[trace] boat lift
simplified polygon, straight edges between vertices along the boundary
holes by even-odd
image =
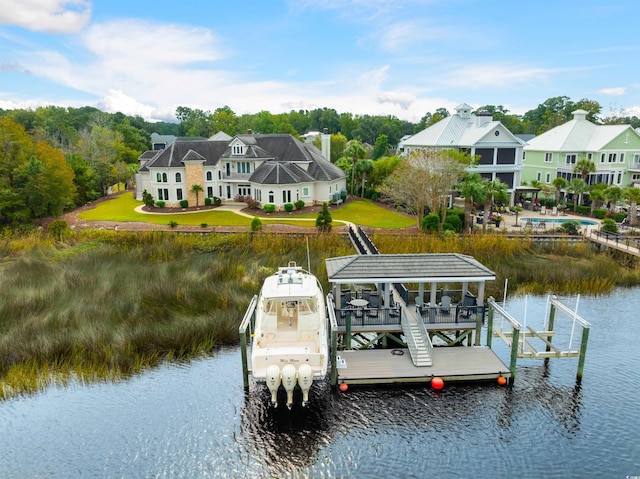
[[[549,297],[550,308],[547,324],[544,330],[536,330],[526,323],[526,297],[525,301],[525,309],[524,324],[522,324],[506,311],[491,296],[487,302],[489,308],[487,324],[487,345],[491,347],[492,337],[499,337],[511,348],[510,369],[512,383],[515,377],[517,358],[524,358],[543,359],[547,361],[551,358],[578,358],[577,378],[578,383],[582,379],[584,364],[590,327],[589,323],[577,314],[577,304],[574,312],[558,300],[557,296]],[[555,326],[556,313],[560,313],[559,318],[567,318],[572,322],[568,348],[563,350],[558,342],[553,343],[553,339],[557,333]],[[574,348],[573,343],[576,326],[581,328],[580,348]],[[497,322],[495,316],[500,316],[501,322]]]

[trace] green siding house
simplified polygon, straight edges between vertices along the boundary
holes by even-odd
[[[525,158],[523,164],[522,181],[530,183],[533,179],[545,183],[550,183],[557,177],[563,177],[569,182],[574,178],[580,178],[582,174],[574,172],[575,165],[581,159],[585,158],[593,161],[596,171],[588,175],[586,182],[590,185],[601,183],[623,187],[640,185],[640,134],[629,125],[597,125],[586,119],[587,111],[577,109],[572,120],[530,140],[524,149]]]

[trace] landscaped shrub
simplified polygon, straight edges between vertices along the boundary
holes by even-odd
[[[627,212],[622,211],[620,212],[615,213],[614,218],[614,219],[616,223],[621,223],[626,217],[627,219]]]
[[[211,197],[207,197],[206,199],[205,197],[205,206],[210,206],[212,203],[212,199]]]
[[[258,231],[262,230],[263,224],[261,220],[256,216],[252,220],[250,224],[250,227],[251,231]]]
[[[316,226],[320,232],[330,232],[332,228],[332,218],[330,212],[329,212],[327,203],[325,202],[323,205],[322,209],[318,214],[316,221]]]
[[[586,206],[580,205],[577,208],[577,212],[578,214],[588,216],[590,213],[590,206]]]
[[[199,225],[203,228],[205,228],[209,225],[206,223],[202,223]]]
[[[188,206],[188,200],[184,199],[185,200],[181,200],[180,203],[181,208],[187,208]]]
[[[299,200],[295,202],[295,208],[299,210],[303,208],[304,208],[305,204],[303,200]]]
[[[163,208],[165,206],[165,202],[163,201],[156,201],[156,206],[160,208]]]
[[[599,208],[595,208],[594,211],[593,217],[599,219],[604,219],[608,211],[605,209]]]
[[[267,213],[273,213],[275,210],[275,204],[265,204],[263,207],[264,212]]]
[[[290,212],[292,212],[294,207],[295,206],[291,203],[287,203],[283,205],[285,206],[284,207],[285,211]]]
[[[610,218],[604,218],[602,221],[601,226],[601,230],[604,231],[612,233],[618,233],[618,228],[616,224],[615,220],[614,220]]]
[[[214,197],[213,200],[215,206],[220,206],[222,202],[221,198],[218,197]]]
[[[346,200],[348,195],[346,191],[341,191],[340,196],[340,197],[343,201],[344,203]]]
[[[424,216],[421,224],[421,228],[423,232],[431,233],[438,232],[439,228],[440,220],[439,216],[435,214],[430,214],[425,216]]]
[[[579,221],[573,220],[568,220],[570,221],[563,222],[560,226],[561,229],[565,232],[571,235],[577,235],[579,231],[580,225]]]
[[[143,202],[145,206],[150,207],[154,205],[153,195],[152,195],[145,189],[142,196]]]
[[[260,204],[257,200],[249,196],[244,198],[244,202],[246,203],[248,208],[252,209],[256,209],[259,208]]]
[[[172,220],[168,223],[171,228],[173,228],[177,227],[178,223],[177,222]]]
[[[463,223],[459,215],[454,214],[447,215],[445,222],[442,229],[448,230],[452,230],[456,232],[461,232]]]

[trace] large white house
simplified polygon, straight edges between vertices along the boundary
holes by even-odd
[[[507,185],[511,196],[510,204],[513,204],[515,188],[520,185],[520,177],[523,166],[522,161],[525,142],[510,132],[501,122],[493,120],[491,115],[472,114],[470,105],[462,104],[455,108],[456,113],[448,117],[412,136],[403,140],[401,146],[406,154],[415,149],[451,150],[466,151],[478,158],[478,165],[469,169],[490,180],[498,179]]]
[[[223,201],[244,201],[248,196],[263,204],[273,204],[280,209],[285,204],[302,200],[307,205],[325,202],[338,198],[346,189],[346,173],[326,159],[329,155],[330,135],[322,135],[322,152],[311,144],[302,142],[290,134],[254,134],[250,132],[232,137],[218,134],[209,139],[178,138],[163,150],[145,152],[140,158],[141,167],[136,177],[136,198],[141,200],[145,190],[152,195],[155,201],[163,201],[169,206],[178,206],[182,200],[187,200],[190,206],[196,206],[196,193],[191,190],[195,184],[202,188],[199,198],[202,205],[205,197],[217,197]]]

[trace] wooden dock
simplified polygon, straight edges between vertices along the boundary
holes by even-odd
[[[338,352],[338,382],[350,384],[370,384],[413,383],[430,382],[433,377],[441,377],[445,382],[494,380],[501,376],[507,379],[511,377],[509,369],[496,355],[490,348],[482,346],[472,347],[433,347],[432,355],[433,365],[428,367],[415,367],[407,348],[389,349],[345,350]]]
[[[591,230],[585,238],[593,243],[594,243],[606,248],[611,248],[640,258],[640,239],[635,236],[627,236],[619,234],[599,231],[595,230]]]

